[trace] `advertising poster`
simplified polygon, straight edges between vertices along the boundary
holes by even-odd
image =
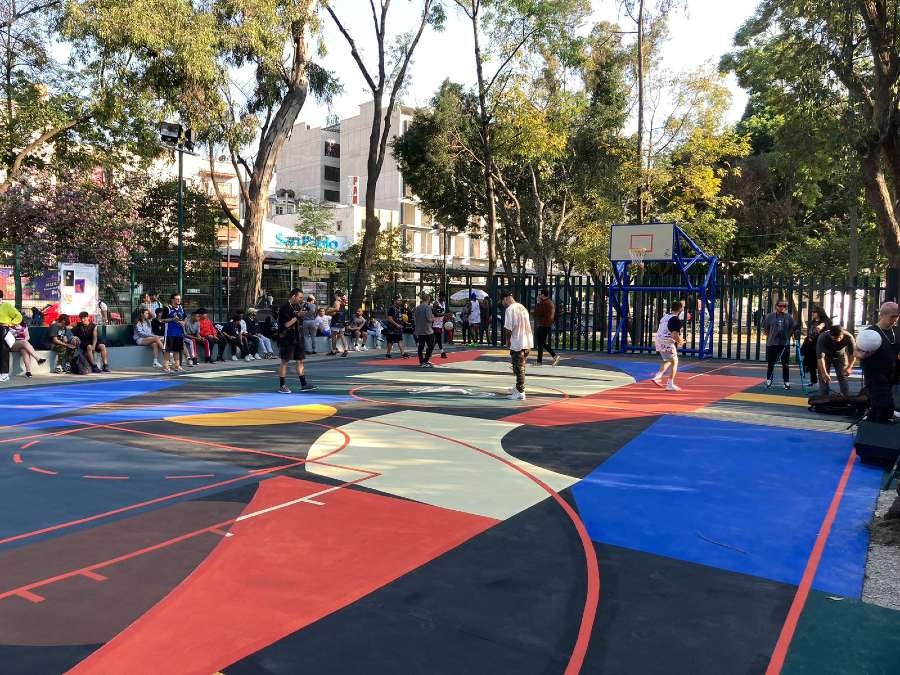
[[[82,311],[86,311],[92,316],[96,316],[98,312],[99,295],[98,288],[98,269],[96,265],[92,265],[77,263],[59,263],[60,290],[60,313],[76,316]]]

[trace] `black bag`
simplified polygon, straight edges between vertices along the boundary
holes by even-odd
[[[869,399],[868,394],[863,391],[859,394],[847,397],[836,395],[813,395],[808,398],[809,410],[818,413],[835,415],[858,416],[863,414],[869,406]]]
[[[77,349],[72,357],[70,363],[72,374],[84,375],[92,373],[92,369],[90,361],[82,349]]]

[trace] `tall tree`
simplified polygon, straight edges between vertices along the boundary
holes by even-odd
[[[310,33],[316,29],[317,0],[212,0],[206,4],[187,1],[145,2],[130,0],[74,0],[70,4],[71,23],[110,53],[134,53],[139,60],[145,79],[153,85],[153,92],[207,143],[211,161],[218,148],[225,148],[242,179],[241,190],[243,214],[234,213],[220,196],[221,207],[242,235],[240,304],[252,307],[260,294],[264,258],[262,229],[276,162],[310,91],[325,97],[335,90],[332,77],[311,61]],[[250,82],[235,81],[249,72]]]
[[[392,46],[387,26],[391,0],[380,0],[377,8],[375,0],[369,1],[377,55],[376,65],[366,64],[354,38],[336,12],[333,0],[323,3],[326,10],[350,48],[351,54],[373,96],[373,116],[368,148],[365,202],[365,229],[360,251],[356,261],[356,280],[351,291],[350,306],[359,307],[365,295],[366,288],[370,280],[380,226],[375,204],[377,185],[386,156],[393,116],[398,98],[406,83],[409,65],[426,26],[442,29],[445,16],[441,0],[418,0],[421,10],[417,25],[413,30],[395,37]]]
[[[789,114],[792,101],[815,105],[824,110],[848,110],[843,126],[860,167],[860,178],[870,207],[875,216],[883,249],[890,266],[900,267],[900,223],[896,212],[895,197],[900,191],[900,113],[896,93],[900,80],[900,4],[895,0],[851,0],[811,3],[800,0],[764,0],[754,17],[747,21],[735,37],[736,50],[725,63],[736,71],[741,84],[749,88],[764,77],[772,82],[769,88],[780,91],[780,96],[770,98],[777,112]]]

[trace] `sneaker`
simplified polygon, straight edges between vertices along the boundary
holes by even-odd
[[[176,367],[173,371],[174,373],[179,374],[183,373],[185,372],[183,368],[181,367]]]
[[[442,352],[440,357],[445,359],[449,357],[448,356],[446,352]]]
[[[402,356],[400,357],[405,358],[410,358],[410,355],[408,353],[404,353],[400,355]]]
[[[65,371],[64,370],[62,365],[57,365],[54,370],[55,373],[57,374],[61,374]]]
[[[772,380],[771,379],[767,379],[765,385],[766,389],[767,389],[771,388],[772,384]]]
[[[349,355],[347,351],[345,351],[341,353],[341,357],[348,357]]]
[[[513,391],[508,397],[509,400],[515,400],[522,401],[526,400],[526,394],[517,390],[513,390]]]
[[[318,388],[316,385],[308,384],[301,387],[300,391],[301,393],[305,392],[309,392],[317,390]]]
[[[0,374],[0,382],[7,382],[10,380],[10,376],[6,373],[2,373],[4,374]]]
[[[278,393],[285,394],[290,394],[292,393],[291,389],[286,386],[287,385],[283,385],[278,389]]]
[[[784,388],[785,390],[789,390],[791,389],[791,385],[789,382],[785,382],[784,384]]]
[[[43,358],[39,358],[37,362],[38,362],[38,365],[42,365],[47,362],[47,359]]]
[[[385,357],[387,359],[391,359],[394,357],[390,354],[386,354]]]
[[[108,365],[104,365],[101,370],[102,370],[103,373],[109,373],[111,372],[109,367]]]
[[[650,380],[654,383],[654,384],[661,388],[664,388],[665,386],[661,377],[655,377]]]
[[[101,370],[98,366],[94,365],[92,365],[91,369],[92,373],[97,374],[101,372]]]
[[[232,361],[239,361],[239,357],[237,355],[233,355],[231,358]]]
[[[27,371],[26,370],[25,377],[28,378],[32,378],[33,376],[31,372]]]
[[[681,388],[670,381],[667,385],[666,388],[667,391],[679,391],[683,390]]]
[[[245,357],[244,361],[247,362],[249,362],[253,360],[252,355],[249,355],[249,354]]]
[[[551,365],[555,367],[556,365],[557,367],[560,361],[560,356],[557,355],[554,359]]]
[[[362,351],[367,351],[370,349],[365,345],[364,344],[361,348]]]
[[[355,352],[359,352],[360,350],[359,346],[358,345],[354,345],[353,349]]]

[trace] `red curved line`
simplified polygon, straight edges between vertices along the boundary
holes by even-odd
[[[21,464],[23,460],[22,461],[22,457],[20,453],[13,453],[12,458],[13,462],[17,464]]]
[[[40,439],[36,439],[28,442],[22,445],[21,448],[23,450],[28,448],[40,442]]]
[[[557,502],[572,522],[579,536],[584,550],[587,575],[587,592],[578,635],[565,671],[565,675],[574,675],[580,672],[586,656],[599,603],[600,591],[600,580],[599,567],[593,543],[580,517],[570,505],[554,490],[544,482],[520,466],[496,454],[463,441],[445,436],[436,433],[371,419],[347,418],[355,421],[368,422],[420,433],[454,443],[470,449],[497,460],[527,477],[544,490]]]
[[[190,479],[205,478],[210,478],[214,477],[214,474],[196,474],[194,475],[179,475],[165,476],[166,480]]]
[[[50,470],[44,469],[34,466],[30,466],[28,469],[35,472],[48,475],[58,475],[58,472]]]

